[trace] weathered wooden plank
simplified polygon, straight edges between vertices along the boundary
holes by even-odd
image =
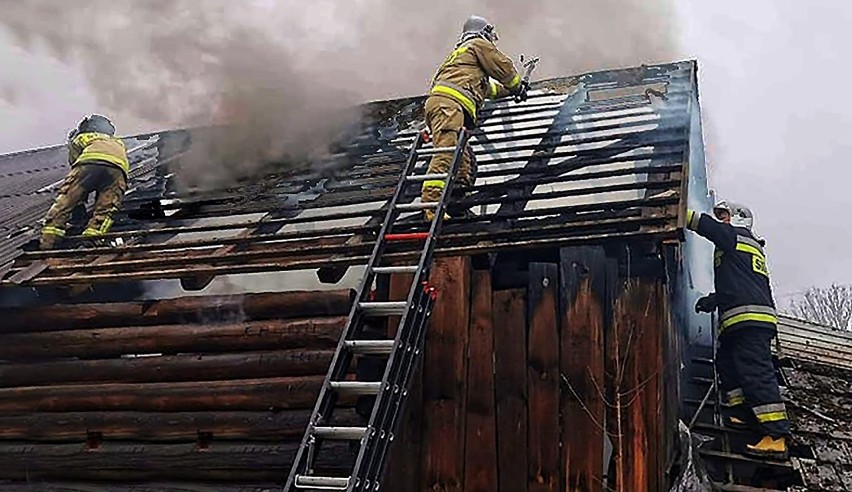
[[[283,350],[281,351],[251,352],[237,354],[205,355],[190,354],[171,356],[140,357],[94,360],[72,360],[27,364],[0,365],[0,387],[35,386],[90,382],[133,383],[183,381],[205,381],[288,376],[325,375],[333,355],[333,350]]]
[[[560,258],[562,307],[563,305],[560,366],[564,379],[562,405],[562,473],[566,484],[564,490],[572,492],[590,492],[602,490],[604,465],[603,461],[605,413],[604,390],[604,313],[608,299],[606,289],[608,284],[606,258],[603,248],[563,248]]]
[[[147,475],[158,480],[183,479],[212,480],[225,479],[251,481],[261,476],[270,477],[274,474],[285,477],[299,444],[217,443],[202,447],[194,443],[178,444],[105,443],[93,449],[86,444],[57,444],[1,443],[0,448],[0,479],[20,480],[25,479],[90,479],[123,477],[128,482]],[[335,465],[342,468],[352,461],[346,444],[332,443],[324,446],[320,466]]]
[[[59,413],[31,413],[23,415],[0,415],[0,439],[5,440],[67,442],[85,442],[91,433],[98,433],[103,440],[128,440],[152,442],[187,441],[197,441],[201,435],[216,440],[241,440],[245,441],[266,440],[277,441],[297,439],[302,436],[310,415],[310,409],[273,411],[190,412],[173,413],[157,412],[81,412]],[[354,411],[340,409],[335,414],[335,426],[357,425]]]
[[[423,413],[423,372],[422,364],[414,376],[411,385],[403,419],[398,430],[395,440],[390,449],[390,457],[386,470],[386,474],[383,484],[393,484],[391,489],[416,491],[421,490],[422,439],[423,433],[422,425]],[[396,274],[391,276],[389,295],[390,300],[404,300],[408,294],[413,279],[413,275]],[[392,338],[396,335],[398,320],[395,316],[389,322],[388,333]]]
[[[337,342],[345,324],[345,317],[287,320],[253,321],[218,325],[148,326],[0,335],[0,359],[15,361],[64,357],[98,358],[113,357],[127,354],[228,352],[254,350],[310,348],[332,348]]]
[[[494,344],[498,458],[499,492],[527,492],[527,432],[528,426],[527,403],[527,371],[526,366],[527,328],[525,312],[525,290],[511,290],[495,292],[493,298],[493,334]]]
[[[475,271],[473,274],[469,346],[467,392],[465,462],[464,470],[465,476],[464,491],[489,491],[496,492],[498,488],[497,462],[497,432],[495,407],[494,356],[491,277],[489,271]]]
[[[278,319],[320,316],[339,316],[348,314],[352,296],[350,289],[329,291],[306,291],[213,296],[194,296],[162,300],[119,303],[55,305],[29,308],[12,308],[0,309],[0,319],[4,319],[1,332],[14,332],[49,331],[82,328],[99,328],[119,326],[230,322],[240,322],[248,320]]]
[[[257,410],[310,408],[313,404],[324,377],[308,376],[304,377],[202,382],[191,382],[132,384],[70,385],[0,389],[0,412],[62,412],[85,411],[147,411],[166,412],[223,410]]]
[[[607,372],[616,376],[611,379],[609,392],[616,408],[611,411],[615,448],[617,490],[648,492],[660,490],[664,483],[664,468],[668,461],[665,455],[667,447],[661,438],[665,421],[662,393],[665,386],[662,377],[666,363],[663,358],[663,335],[669,326],[664,288],[658,279],[630,279],[615,304],[613,326],[610,336]]]
[[[527,366],[529,399],[528,448],[528,487],[531,492],[545,491],[550,492],[556,491],[560,484],[559,455],[559,441],[556,437],[559,428],[559,386],[560,382],[559,351],[559,330],[557,312],[557,295],[559,284],[558,265],[547,263],[531,263],[529,267],[528,310],[529,337]]]
[[[105,482],[45,482],[31,479],[13,482],[0,483],[0,492],[19,492],[26,491],[49,492],[280,492],[282,486],[273,482],[247,484],[209,483],[150,482],[143,484],[113,484]]]
[[[464,408],[466,376],[466,346],[469,320],[470,260],[464,257],[452,257],[436,260],[430,279],[438,292],[438,299],[432,315],[428,333],[424,362],[424,412],[423,416],[424,428],[422,455],[424,461],[422,471],[424,487],[428,489],[460,492],[463,487],[463,458],[465,454],[465,415]]]

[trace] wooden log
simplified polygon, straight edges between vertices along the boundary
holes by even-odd
[[[526,492],[528,487],[527,474],[527,432],[528,426],[527,403],[527,328],[525,312],[525,290],[511,290],[495,292],[493,298],[493,312],[495,372],[495,384],[497,427],[499,492]]]
[[[490,271],[474,271],[473,276],[469,346],[466,419],[465,472],[464,491],[490,491],[497,492],[498,488],[497,462],[497,429],[495,405],[494,360],[494,345],[492,315],[492,295]]]
[[[31,479],[20,481],[0,483],[0,492],[18,492],[27,491],[50,492],[280,492],[282,485],[271,481],[264,483],[230,484],[226,483],[199,483],[161,482],[157,481],[141,484],[114,484],[103,482],[47,482]]]
[[[604,377],[604,311],[609,300],[606,294],[607,284],[613,280],[607,278],[607,259],[602,248],[563,248],[560,257],[562,305],[561,371],[566,380],[564,385],[561,411],[563,419],[562,436],[562,472],[566,482],[565,490],[572,492],[590,492],[602,490],[604,465],[603,460],[604,445],[605,405],[602,392],[605,388]]]
[[[202,447],[194,443],[176,444],[107,443],[92,449],[86,444],[54,444],[0,443],[0,479],[20,480],[28,478],[54,480],[116,478],[127,482],[145,476],[159,480],[184,479],[209,480],[225,479],[234,480],[251,480],[263,477],[280,480],[287,473],[299,444],[217,443]],[[334,465],[341,469],[352,462],[346,443],[331,443],[324,446],[319,466]]]
[[[427,490],[462,491],[465,448],[465,424],[466,346],[469,320],[470,260],[464,257],[451,257],[437,260],[430,276],[431,283],[437,288],[439,297],[432,315],[427,340],[424,362],[424,408],[423,413],[424,431],[422,451],[424,462],[422,467],[423,485]]]
[[[91,433],[96,433],[104,440],[127,440],[151,442],[169,442],[173,441],[192,442],[208,437],[215,440],[270,441],[295,441],[303,435],[310,416],[310,409],[274,411],[189,412],[175,413],[151,412],[81,412],[59,413],[34,413],[23,415],[0,415],[0,440],[67,442],[85,442]],[[354,410],[340,409],[335,414],[335,426],[357,425]]]
[[[268,319],[286,319],[319,316],[344,316],[348,314],[352,298],[352,290],[335,290],[331,291],[307,291],[211,296],[195,296],[161,300],[118,303],[53,305],[28,308],[12,308],[0,309],[0,317],[3,321],[1,332],[18,332],[49,331],[84,328],[99,328],[119,326],[228,322]]]
[[[70,385],[0,389],[0,412],[63,412],[86,411],[144,411],[167,412],[224,410],[245,410],[300,409],[313,407],[323,377],[309,376],[302,377],[223,381],[133,384]]]
[[[330,350],[298,350],[291,350],[215,355],[185,355],[142,357],[96,360],[75,360],[13,365],[0,365],[0,387],[37,386],[71,383],[146,383],[153,382],[226,380],[283,376],[291,377],[296,376],[322,375],[326,373],[334,352]]]
[[[394,484],[391,490],[410,491],[417,491],[422,490],[421,481],[423,407],[423,368],[421,360],[420,366],[414,375],[405,407],[405,411],[395,439],[390,448],[390,456],[386,469],[384,484]],[[413,280],[413,275],[403,274],[393,274],[390,281],[389,294],[389,300],[404,300],[408,294]],[[389,319],[388,333],[389,337],[395,337],[398,325],[398,317]]]
[[[556,264],[544,263],[531,263],[529,267],[528,306],[529,339],[528,352],[529,425],[528,430],[528,491],[533,492],[555,492],[560,485],[559,454],[559,441],[555,436],[560,428],[559,415],[560,380],[559,365],[559,332],[557,312],[558,269]]]
[[[133,354],[162,354],[228,352],[252,350],[311,348],[330,348],[337,343],[346,321],[344,317],[310,319],[254,321],[217,325],[151,326],[11,334],[0,336],[0,359],[13,361],[40,360],[62,357],[101,358]]]

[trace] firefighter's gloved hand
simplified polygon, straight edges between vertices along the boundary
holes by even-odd
[[[704,312],[706,313],[710,313],[716,310],[717,306],[716,295],[714,294],[710,294],[706,296],[699,299],[695,305],[695,309],[696,313]]]
[[[527,80],[522,80],[517,91],[514,96],[514,101],[518,103],[528,101],[528,92],[530,88],[530,84]]]

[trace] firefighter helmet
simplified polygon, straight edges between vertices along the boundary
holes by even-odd
[[[115,135],[116,130],[112,122],[105,116],[97,114],[94,114],[87,116],[79,122],[77,129],[78,133],[85,133],[90,132],[101,133],[113,136]]]
[[[730,224],[737,227],[743,227],[751,230],[753,226],[754,218],[753,214],[749,208],[741,204],[730,202],[724,200],[717,203],[714,207],[714,216],[720,211],[724,211],[730,216]]]
[[[475,15],[471,15],[466,21],[463,26],[460,42],[464,42],[476,37],[480,37],[494,43],[498,40],[497,32],[493,24],[483,17]]]

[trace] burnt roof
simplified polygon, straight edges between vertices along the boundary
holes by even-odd
[[[61,284],[99,281],[156,279],[315,268],[328,265],[351,266],[365,263],[371,248],[370,234],[376,231],[413,139],[423,127],[422,97],[369,104],[360,132],[318,167],[296,171],[273,172],[228,189],[188,193],[169,191],[167,164],[186,150],[186,132],[168,132],[140,137],[135,144],[144,147],[134,158],[133,178],[124,209],[109,238],[120,236],[128,243],[122,248],[87,248],[44,253],[22,251],[21,246],[36,237],[39,221],[52,197],[38,186],[60,180],[64,172],[61,147],[8,156],[0,161],[0,173],[21,173],[22,192],[11,193],[6,185],[4,209],[14,213],[0,222],[7,232],[0,241],[0,277],[2,283]],[[697,101],[696,63],[683,62],[598,72],[538,82],[527,103],[491,102],[482,110],[480,126],[472,139],[479,161],[478,179],[464,201],[480,215],[446,224],[437,253],[454,255],[591,242],[674,239],[680,237],[683,223],[685,179]],[[167,213],[153,219],[138,218],[151,205]],[[27,182],[27,169],[40,176],[37,184]],[[361,244],[351,245],[354,234],[361,234]],[[417,192],[412,190],[406,201],[415,200]]]

